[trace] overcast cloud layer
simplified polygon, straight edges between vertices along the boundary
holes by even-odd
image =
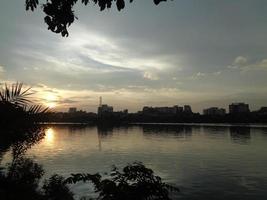
[[[38,93],[39,102],[52,101],[59,105],[56,109],[63,110],[70,106],[95,112],[99,96],[103,96],[103,101],[114,106],[116,110],[126,108],[132,111],[140,110],[145,105],[160,106],[158,105],[191,104],[194,111],[199,111],[208,106],[220,106],[225,107],[231,102],[244,101],[251,104],[252,110],[267,104],[267,0],[225,0],[221,1],[207,0],[175,0],[155,6],[151,1],[137,0],[121,12],[112,9],[101,13],[95,6],[77,7],[76,15],[80,19],[70,27],[70,37],[64,38],[49,31],[43,21],[43,15],[40,11],[33,13],[24,11],[24,0],[2,0],[0,4],[0,79],[2,83],[8,81],[21,81],[33,87]]]

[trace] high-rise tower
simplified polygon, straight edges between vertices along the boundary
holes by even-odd
[[[102,105],[102,96],[100,96],[99,101],[99,107],[103,106]]]

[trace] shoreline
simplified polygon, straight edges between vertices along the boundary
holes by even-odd
[[[97,123],[93,123],[75,122],[42,122],[38,124],[45,125],[90,125],[94,126],[101,125],[106,126],[104,125],[111,126],[121,126],[130,125],[128,126],[137,125],[150,125],[177,126],[194,126],[213,127],[242,127],[261,128],[267,128],[267,123],[174,123],[162,122],[164,123],[152,122],[147,123],[145,122],[125,123],[117,124],[119,123],[107,123],[109,124],[101,123],[102,124]]]

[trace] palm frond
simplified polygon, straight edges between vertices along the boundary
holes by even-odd
[[[25,106],[23,105],[33,102],[30,100],[30,96],[34,93],[30,92],[31,87],[27,88],[23,90],[23,83],[20,83],[16,82],[15,84],[9,85],[5,83],[5,85],[0,91],[0,101],[4,102],[5,103],[10,103],[15,104],[19,106]]]
[[[28,112],[30,114],[41,114],[46,112],[49,108],[47,107],[45,108],[41,105],[33,105],[29,107]]]

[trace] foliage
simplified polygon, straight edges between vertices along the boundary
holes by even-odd
[[[73,194],[69,189],[64,181],[65,180],[64,177],[63,177],[56,174],[49,178],[49,180],[46,180],[43,186],[44,194],[47,200],[73,200]]]
[[[6,83],[5,85],[0,91],[0,102],[4,104],[13,104],[18,106],[22,106],[22,107],[26,104],[31,102],[27,97],[31,95],[33,93],[29,93],[29,90],[32,88],[28,88],[23,91],[22,89],[23,85],[23,83],[18,83],[18,82],[15,84],[10,85],[12,86],[8,86]]]
[[[31,147],[39,142],[44,138],[45,134],[44,128],[40,128],[39,126],[34,126],[33,128],[32,126],[30,130],[29,128],[25,131],[27,132],[20,133],[16,132],[13,134],[12,135],[11,140],[12,154],[14,158],[15,159],[20,157],[25,154],[27,150],[31,148]]]
[[[78,0],[47,0],[46,3],[42,4],[42,9],[43,11],[46,15],[44,19],[45,22],[48,26],[48,30],[50,30],[55,33],[61,33],[62,37],[68,36],[68,34],[67,27],[71,25],[77,17],[75,16],[73,8],[76,3],[78,3]],[[116,6],[119,11],[125,8],[125,0],[81,0],[80,2],[85,5],[88,5],[89,3],[93,3],[97,5],[100,9],[100,11],[111,8],[113,3],[116,3]],[[29,10],[34,11],[37,7],[39,4],[39,0],[26,0],[26,10]],[[153,0],[156,5],[163,1],[168,1],[166,0]],[[131,4],[134,0],[128,0]]]
[[[95,188],[95,192],[99,195],[97,199],[102,200],[170,200],[169,191],[178,191],[178,189],[165,183],[163,183],[160,177],[154,175],[153,170],[146,168],[142,163],[134,163],[123,168],[121,173],[115,166],[109,175],[111,177],[103,179],[100,174],[72,174],[70,178],[65,179],[65,178],[56,174],[52,176],[44,182],[43,186],[40,187],[40,181],[44,174],[42,166],[27,158],[22,156],[12,161],[12,162],[6,170],[0,169],[0,196],[1,200],[27,199],[28,200],[74,200],[73,194],[69,189],[68,184],[73,184],[82,181],[84,182],[91,181]]]
[[[32,200],[36,200],[41,199],[42,195],[38,189],[39,179],[43,176],[44,172],[41,166],[29,159],[26,159],[21,157],[13,161],[8,168],[5,174],[2,170],[0,173],[0,195],[1,199],[6,200],[23,199]]]
[[[109,173],[110,178],[102,179],[101,175],[97,174],[92,175],[90,174],[72,174],[72,177],[67,178],[65,182],[71,184],[76,183],[80,181],[91,181],[95,188],[95,192],[99,193],[98,200],[154,200],[170,200],[169,191],[179,191],[178,188],[174,187],[162,182],[162,180],[159,176],[155,176],[153,170],[146,168],[142,163],[136,162],[125,167],[121,173],[115,166],[113,169],[110,174]]]
[[[7,169],[5,173],[0,167],[0,200],[14,200],[18,199],[37,200],[74,200],[73,195],[68,188],[64,182],[63,184],[64,178],[58,175],[53,175],[50,179],[45,181],[43,186],[40,190],[40,181],[44,174],[42,166],[34,162],[30,159],[22,157],[19,157],[12,162]]]
[[[44,108],[40,105],[34,105],[30,98],[33,93],[30,92],[30,88],[23,89],[23,83],[17,83],[9,85],[5,84],[0,90],[0,124],[2,128],[8,129],[8,131],[14,130],[19,131],[26,127],[27,128],[31,126],[34,122],[38,121],[38,117],[41,114],[46,112],[49,108]]]
[[[0,90],[0,105],[8,107],[9,106],[15,108],[19,110],[26,111],[31,114],[43,113],[47,111],[48,107],[43,109],[41,105],[31,105],[29,104],[34,103],[30,100],[30,96],[34,93],[30,92],[31,88],[32,87],[29,87],[23,90],[23,83],[20,83],[16,82],[15,84],[7,85],[5,82],[4,88],[3,86]]]
[[[26,187],[30,187],[34,189],[37,189],[39,181],[39,179],[43,176],[44,172],[44,171],[41,166],[29,159],[25,159],[21,157],[19,158],[14,160],[14,162],[9,166],[7,176],[9,180],[10,180],[17,185],[23,185]]]
[[[43,186],[40,188],[40,181],[44,173],[43,167],[29,159],[22,156],[14,160],[9,166],[5,172],[0,168],[0,197],[4,200],[22,199],[35,200],[74,200],[73,195],[67,184],[73,184],[81,181],[85,182],[90,181],[94,184],[95,192],[100,195],[96,199],[101,200],[170,200],[169,191],[179,191],[178,188],[174,187],[162,182],[161,178],[154,175],[153,171],[140,163],[136,163],[130,164],[123,168],[121,173],[115,166],[109,175],[111,177],[103,179],[100,174],[72,174],[70,178],[65,179],[65,178],[56,174],[52,176],[44,182]]]

